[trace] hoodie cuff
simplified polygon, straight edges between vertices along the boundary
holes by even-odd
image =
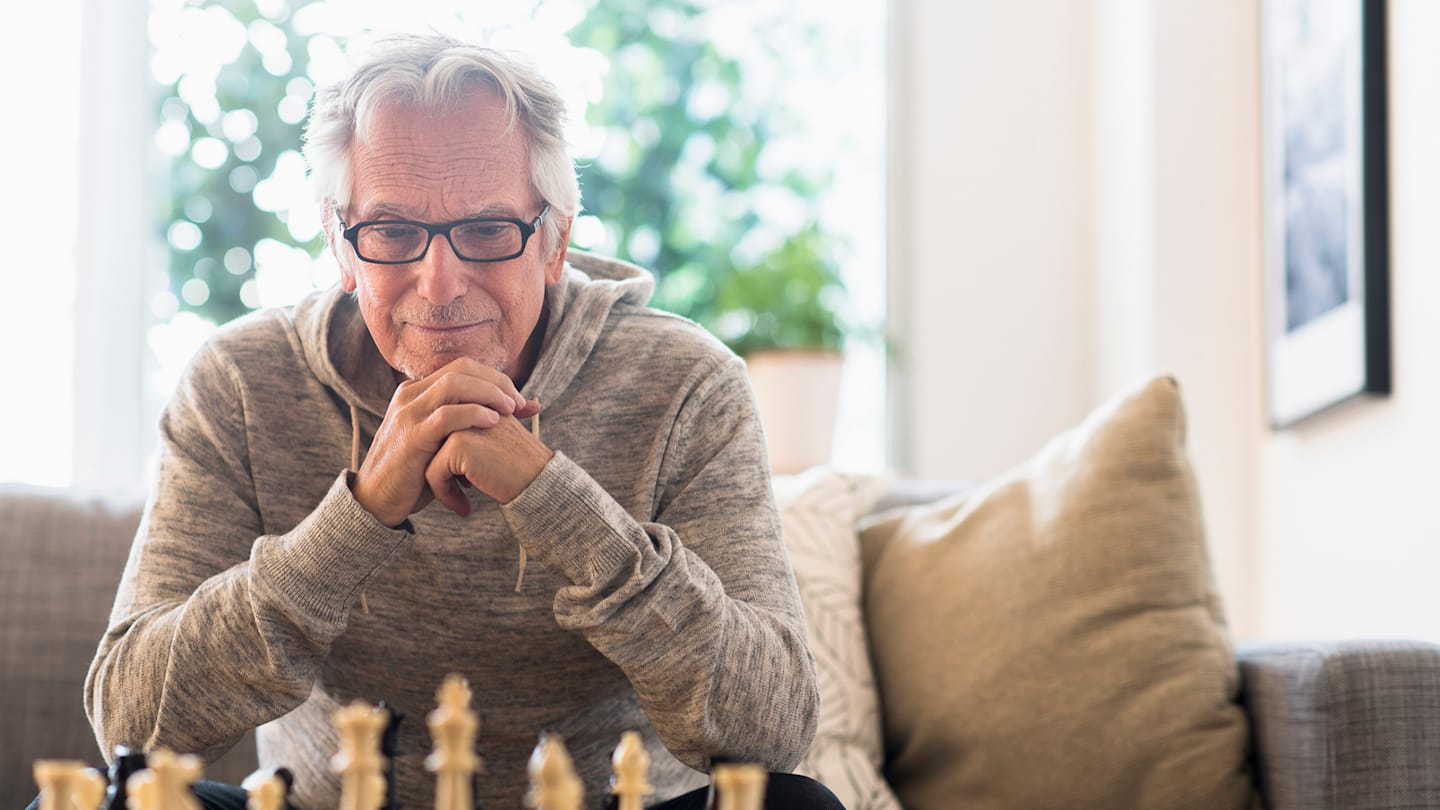
[[[408,521],[396,530],[381,523],[355,500],[348,483],[350,472],[346,471],[339,475],[317,507],[297,527],[282,535],[261,537],[252,547],[252,569],[259,585],[268,585],[267,591],[296,608],[300,616],[319,624],[340,624],[342,630],[356,592],[373,573],[399,550],[410,536]]]
[[[602,585],[627,576],[637,568],[645,552],[655,553],[649,536],[631,516],[587,473],[558,450],[534,481],[519,495],[501,508],[509,527],[526,551],[551,570],[563,574],[573,584],[584,587]]]

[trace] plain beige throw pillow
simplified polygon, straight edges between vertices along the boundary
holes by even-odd
[[[1159,376],[1097,410],[1083,424],[1057,437],[1021,467],[966,495],[885,516],[863,532],[866,616],[883,705],[889,782],[909,810],[952,808],[1246,808],[1255,800],[1247,765],[1247,719],[1237,704],[1238,671],[1211,574],[1194,477],[1185,452],[1185,418],[1175,381]]]

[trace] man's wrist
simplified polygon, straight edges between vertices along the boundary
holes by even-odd
[[[492,494],[497,502],[503,505],[511,503],[533,484],[554,457],[554,451],[543,445],[539,445],[539,452],[530,458],[523,471],[518,470],[515,479],[507,485],[505,491]]]
[[[347,485],[355,502],[379,523],[391,529],[398,529],[407,528],[409,515],[404,515],[392,520],[391,516],[384,514],[379,510],[371,507],[368,492],[362,493],[363,486],[359,482],[358,473],[354,471],[347,471],[346,480]]]

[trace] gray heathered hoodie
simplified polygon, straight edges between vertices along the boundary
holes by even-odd
[[[259,312],[223,329],[200,351],[161,419],[162,448],[158,477],[86,685],[86,707],[104,752],[119,744],[217,756],[257,725],[262,766],[289,766],[296,774],[294,803],[302,808],[334,808],[339,784],[328,763],[338,748],[330,714],[352,700],[384,701],[406,713],[397,765],[402,801],[414,810],[432,806],[434,779],[422,766],[431,745],[424,718],[446,673],[462,673],[474,690],[484,768],[477,797],[492,810],[521,807],[527,759],[541,730],[564,734],[594,807],[609,777],[609,753],[625,728],[642,729],[653,758],[657,800],[696,785],[710,755],[733,755],[786,771],[801,758],[814,733],[818,695],[798,597],[771,494],[761,430],[742,363],[692,323],[644,307],[652,286],[648,274],[631,266],[572,253],[571,266],[547,295],[549,320],[540,358],[522,393],[542,403],[542,440],[557,454],[533,484],[508,506],[468,489],[474,513],[462,519],[435,502],[412,517],[413,533],[383,527],[355,503],[346,483],[353,428],[367,448],[397,383],[366,331],[352,297],[332,288],[289,308]],[[530,557],[521,593],[515,593],[519,542]],[[363,590],[371,613],[358,609]]]

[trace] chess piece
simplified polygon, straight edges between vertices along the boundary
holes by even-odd
[[[647,781],[650,758],[645,748],[640,734],[634,730],[624,732],[619,743],[612,756],[613,775],[611,793],[616,799],[616,810],[642,810],[644,797],[654,791]]]
[[[426,768],[436,774],[436,810],[473,810],[474,805],[472,777],[480,766],[480,760],[474,749],[479,725],[477,717],[470,708],[472,693],[465,679],[456,673],[445,677],[437,693],[438,707],[426,717],[435,749],[425,760]]]
[[[160,748],[150,753],[146,759],[146,768],[131,775],[126,782],[128,810],[202,810],[193,792],[192,785],[200,778],[203,768],[202,760],[193,755],[179,755],[167,749]]]
[[[533,752],[528,764],[531,785],[526,800],[527,805],[535,810],[580,810],[583,799],[583,786],[575,771],[572,761],[560,737],[556,735],[543,735]]]
[[[108,782],[103,771],[96,768],[87,768],[84,774],[77,777],[77,782],[73,791],[76,807],[80,810],[99,810],[103,805],[108,786]]]
[[[133,752],[126,746],[118,745],[114,748],[112,763],[109,770],[109,785],[106,796],[106,810],[127,810],[127,782],[130,776],[146,767],[146,754],[139,752]]]
[[[340,750],[331,761],[332,766],[341,776],[339,810],[379,810],[384,800],[385,782],[382,771],[384,764],[379,747],[381,734],[388,720],[387,713],[360,701],[355,702],[335,712],[333,719],[340,738]]]
[[[258,770],[244,780],[241,786],[247,793],[247,810],[285,810],[289,792],[293,784],[293,776],[289,770],[284,768]]]
[[[39,760],[33,763],[33,775],[40,789],[39,810],[98,810],[106,790],[106,779],[82,761],[72,760]]]
[[[402,805],[398,799],[395,775],[395,761],[399,751],[399,728],[405,717],[404,713],[387,705],[384,700],[377,705],[382,710],[387,712],[388,717],[385,729],[381,736],[380,751],[385,760],[384,776],[386,782],[385,799],[381,810],[402,810]]]
[[[763,766],[747,763],[728,763],[714,766],[712,777],[718,799],[717,810],[762,810],[768,773]]]

